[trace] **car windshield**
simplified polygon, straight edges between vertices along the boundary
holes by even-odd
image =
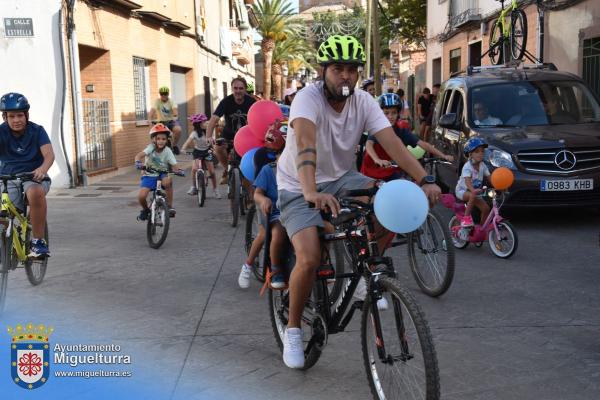
[[[473,88],[470,97],[468,118],[473,126],[487,127],[565,124],[574,124],[594,122],[600,122],[600,105],[585,85],[577,81],[530,81],[514,82],[484,86]]]

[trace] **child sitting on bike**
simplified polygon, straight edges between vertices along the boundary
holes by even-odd
[[[453,156],[444,154],[432,145],[420,139],[410,131],[405,121],[399,119],[400,115],[400,107],[402,103],[399,96],[394,93],[387,93],[380,96],[378,101],[385,115],[392,126],[397,136],[401,139],[405,146],[420,147],[439,158],[443,158],[449,161],[453,161]],[[373,136],[369,136],[366,143],[366,153],[361,168],[361,173],[372,178],[388,181],[401,178],[405,175],[398,167],[393,167],[389,156]]]
[[[468,160],[463,167],[455,192],[457,198],[467,203],[463,219],[461,222],[461,227],[469,227],[473,226],[473,221],[471,214],[474,205],[481,211],[481,221],[485,221],[490,211],[489,205],[478,195],[482,193],[483,182],[485,178],[490,176],[490,172],[483,161],[485,150],[489,145],[480,137],[475,137],[468,140],[464,147],[464,153]]]
[[[196,195],[198,191],[196,179],[196,172],[202,168],[202,160],[204,160],[208,173],[210,179],[212,184],[214,197],[217,199],[221,198],[216,182],[214,167],[214,157],[211,146],[206,139],[206,129],[208,119],[204,113],[192,115],[189,119],[192,123],[194,129],[191,133],[188,138],[182,146],[182,150],[186,149],[193,141],[194,145],[193,155],[194,161],[192,168],[192,185],[186,194],[191,195]]]
[[[176,212],[173,206],[173,191],[171,181],[167,172],[153,172],[153,170],[165,171],[174,170],[183,175],[183,170],[177,168],[177,162],[175,156],[167,144],[172,132],[165,125],[158,123],[152,127],[149,133],[152,142],[142,151],[135,156],[135,168],[144,170],[142,175],[140,185],[141,188],[138,195],[138,200],[142,209],[137,219],[143,221],[147,219],[150,211],[147,202],[147,197],[150,191],[155,190],[157,182],[161,178],[163,188],[166,191],[170,217],[174,217]]]
[[[265,233],[265,226],[270,226],[271,231],[270,254],[271,266],[270,286],[274,289],[283,289],[287,286],[281,251],[285,246],[287,239],[286,232],[279,220],[280,212],[276,205],[278,194],[276,175],[276,159],[286,144],[278,125],[270,128],[265,137],[265,147],[257,151],[254,157],[256,176],[253,184],[255,188],[254,198],[261,222],[258,235],[253,242],[247,258],[240,272],[238,283],[241,288],[249,288],[253,264],[256,257],[264,243]]]

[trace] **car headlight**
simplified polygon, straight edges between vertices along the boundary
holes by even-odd
[[[506,167],[510,169],[516,169],[516,168],[512,160],[511,154],[507,152],[494,148],[490,148],[487,153],[487,158],[491,165],[495,167]]]

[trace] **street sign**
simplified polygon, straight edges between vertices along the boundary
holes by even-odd
[[[33,23],[32,18],[4,18],[5,37],[9,38],[26,37],[34,37],[33,28]]]

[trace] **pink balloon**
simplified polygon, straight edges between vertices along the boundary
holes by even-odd
[[[234,138],[234,148],[237,153],[242,156],[249,150],[256,147],[260,147],[264,146],[264,140],[258,139],[253,132],[250,126],[246,125],[238,130]]]
[[[284,117],[280,108],[275,102],[267,100],[261,100],[254,103],[250,108],[248,112],[248,123],[257,138],[263,140],[269,126],[278,121],[282,121]]]

